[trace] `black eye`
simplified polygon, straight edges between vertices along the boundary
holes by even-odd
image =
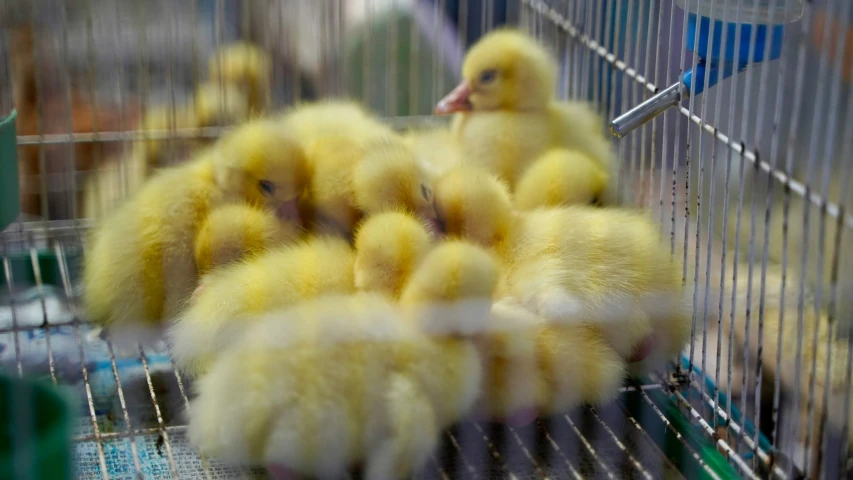
[[[276,186],[273,182],[266,180],[259,180],[259,187],[265,195],[274,195],[276,190]]]
[[[429,201],[431,198],[432,193],[430,189],[424,185],[421,185],[421,191],[422,195],[425,200]]]
[[[491,70],[487,70],[481,73],[479,79],[479,83],[486,84],[490,83],[496,79],[497,75],[497,71],[493,69]]]

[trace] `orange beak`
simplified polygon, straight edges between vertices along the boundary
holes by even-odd
[[[276,210],[276,214],[279,219],[283,221],[296,221],[300,220],[300,215],[298,206],[301,195],[297,195],[291,199],[284,202],[279,205]]]
[[[470,101],[470,97],[472,92],[468,80],[464,80],[443,98],[439,101],[434,110],[435,115],[447,115],[452,113],[472,110],[472,105]]]

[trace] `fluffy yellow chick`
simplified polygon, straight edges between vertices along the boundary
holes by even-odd
[[[223,47],[216,52],[210,59],[208,63],[208,79],[217,84],[222,83],[238,87],[247,95],[249,107],[253,115],[268,111],[271,101],[271,89],[272,61],[269,54],[261,48],[248,42],[238,42]]]
[[[196,232],[212,208],[225,203],[242,202],[260,206],[276,213],[282,221],[298,221],[297,202],[306,184],[306,159],[297,143],[274,123],[258,121],[246,124],[230,132],[208,150],[201,152],[189,163],[163,170],[150,179],[138,193],[109,214],[90,234],[83,273],[84,301],[91,320],[111,327],[154,326],[174,316],[195,287],[198,275],[193,253]]]
[[[403,287],[431,247],[431,236],[425,225],[414,217],[402,211],[390,211],[368,217],[359,227],[355,236],[355,247],[354,278],[356,287],[360,290],[384,292],[395,298],[399,297]]]
[[[116,207],[125,199],[133,194],[141,188],[149,174],[149,154],[143,146],[135,146],[129,153],[92,171],[86,179],[83,189],[82,208],[82,218],[96,219],[100,218]]]
[[[436,114],[458,113],[451,127],[466,151],[466,161],[484,167],[506,181],[513,188],[525,170],[548,149],[556,147],[568,148],[584,154],[599,167],[600,172],[588,179],[589,170],[585,168],[571,173],[578,179],[573,183],[599,185],[601,176],[607,179],[615,162],[604,127],[604,122],[588,104],[570,101],[557,101],[554,97],[556,78],[555,63],[547,51],[530,36],[516,29],[498,29],[484,36],[467,52],[462,69],[463,81],[436,106]]]
[[[400,140],[395,138],[379,139],[367,146],[363,157],[354,171],[352,177],[354,200],[359,209],[368,214],[373,214],[396,209],[404,209],[417,215],[428,223],[430,228],[436,228],[436,216],[431,182],[426,173],[420,168],[412,151]]]
[[[248,120],[253,114],[247,93],[233,85],[214,82],[205,82],[195,89],[192,101],[197,121],[195,126],[200,127],[223,126],[236,124]]]
[[[667,324],[665,332],[658,332],[657,345],[668,353],[681,347],[689,334],[689,316],[685,314],[687,299],[682,289],[680,275],[670,257],[669,250],[660,240],[657,226],[643,213],[625,209],[604,209],[576,206],[517,213],[513,211],[507,190],[497,178],[476,167],[456,167],[438,180],[435,186],[435,203],[440,223],[447,234],[470,239],[482,245],[494,248],[506,264],[498,294],[506,302],[513,302],[551,321],[594,325],[621,356],[628,359],[659,324]]]
[[[180,129],[192,128],[198,126],[198,119],[195,108],[178,106],[152,106],[146,112],[139,124],[138,128],[147,132],[153,132],[150,137],[134,144],[134,151],[140,150],[144,152],[146,164],[153,167],[164,166],[169,163],[167,156],[171,145],[179,149],[173,157],[183,160],[187,158],[188,154],[194,146],[191,141],[181,139],[172,141],[163,135],[171,136],[168,132]]]
[[[381,293],[360,292],[350,296],[329,296],[266,315],[217,360],[208,374],[197,380],[198,396],[190,403],[188,436],[201,453],[229,462],[284,467],[314,478],[340,478],[353,466],[362,466],[367,479],[405,478],[420,468],[436,445],[440,431],[466,415],[476,401],[481,373],[477,351],[470,340],[456,335],[425,335],[420,329],[420,314],[440,303],[452,309],[454,301],[479,298],[486,314],[497,276],[496,264],[485,251],[471,244],[454,242],[435,247],[404,290],[405,306],[400,308]]]
[[[513,194],[514,207],[520,210],[531,210],[542,207],[552,207],[598,203],[598,196],[604,192],[608,184],[608,176],[597,164],[582,153],[562,148],[556,148],[548,151],[531,165],[521,176]]]
[[[295,134],[303,145],[312,168],[312,174],[308,194],[302,206],[303,215],[316,230],[350,234],[363,215],[399,208],[405,208],[428,219],[435,218],[428,178],[418,164],[414,154],[397,135],[354,102],[335,100],[296,107],[282,119],[283,127]]]
[[[328,99],[311,103],[302,103],[286,111],[279,117],[285,128],[305,144],[325,138],[342,136],[367,142],[376,139],[395,135],[394,131],[369,112],[356,101],[341,99]]]
[[[196,88],[190,107],[173,107],[157,106],[150,108],[140,122],[139,128],[157,135],[134,143],[130,153],[117,160],[101,166],[87,179],[83,197],[83,216],[87,218],[99,218],[123,200],[137,192],[151,175],[155,168],[190,159],[194,151],[203,146],[213,143],[213,138],[184,138],[169,140],[159,136],[166,132],[181,129],[228,125],[246,121],[249,117],[249,107],[246,93],[231,85],[219,85],[208,82]]]
[[[196,265],[199,275],[203,275],[213,268],[225,265],[235,261],[253,256],[280,245],[298,240],[301,230],[295,222],[282,222],[272,212],[247,204],[238,203],[215,208],[202,223],[196,236],[194,251]]]
[[[187,308],[173,321],[168,333],[175,362],[179,368],[191,375],[197,375],[206,371],[211,362],[236,334],[248,327],[252,315],[287,306],[328,293],[348,293],[354,291],[353,270],[354,252],[344,239],[315,237],[298,243],[265,251],[240,263],[213,270],[205,277],[201,288],[197,290]]]
[[[618,395],[625,373],[625,361],[601,336],[595,328],[585,325],[556,325],[522,308],[497,302],[492,311],[494,331],[483,336],[478,343],[482,355],[484,372],[481,399],[476,409],[479,416],[512,424],[525,425],[538,416],[548,416],[569,410],[583,404],[601,405],[613,399]]]
[[[420,167],[431,179],[437,178],[451,168],[464,162],[464,151],[456,136],[447,127],[418,130],[412,130],[405,133],[404,140],[414,153]]]

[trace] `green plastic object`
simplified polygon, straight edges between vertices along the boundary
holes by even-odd
[[[20,199],[18,174],[16,128],[16,111],[13,111],[7,118],[0,120],[0,230],[4,229],[18,218],[20,210]]]
[[[29,252],[13,252],[8,255],[12,283],[14,287],[28,287],[37,284],[36,272],[32,257]],[[36,256],[37,262],[42,284],[64,288],[64,281],[62,277],[62,270],[58,256],[53,250],[38,250]],[[70,284],[74,285],[80,278],[83,257],[81,248],[67,248],[64,255]],[[0,288],[5,290],[7,286],[6,277],[0,267]]]
[[[345,61],[348,74],[347,90],[350,97],[362,100],[368,108],[381,114],[401,117],[417,115],[431,115],[436,102],[453,88],[459,80],[453,73],[440,62],[440,54],[433,49],[425,35],[418,30],[418,26],[410,13],[400,10],[391,10],[350,33],[346,41]],[[389,99],[389,92],[396,95]]]
[[[71,423],[72,408],[65,395],[50,383],[40,380],[20,379],[6,375],[0,375],[0,479],[65,480],[73,477],[71,457]]]

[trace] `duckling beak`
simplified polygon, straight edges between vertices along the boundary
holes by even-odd
[[[291,222],[300,220],[300,216],[298,206],[300,198],[300,194],[281,203],[276,209],[276,215],[281,220]]]
[[[439,101],[434,110],[435,115],[446,115],[463,111],[471,111],[473,107],[470,101],[470,96],[472,92],[470,84],[467,80],[463,80],[462,82],[443,98]]]
[[[431,203],[429,208],[419,208],[416,212],[423,220],[431,236],[435,239],[443,237],[445,233],[444,227],[433,205]]]

